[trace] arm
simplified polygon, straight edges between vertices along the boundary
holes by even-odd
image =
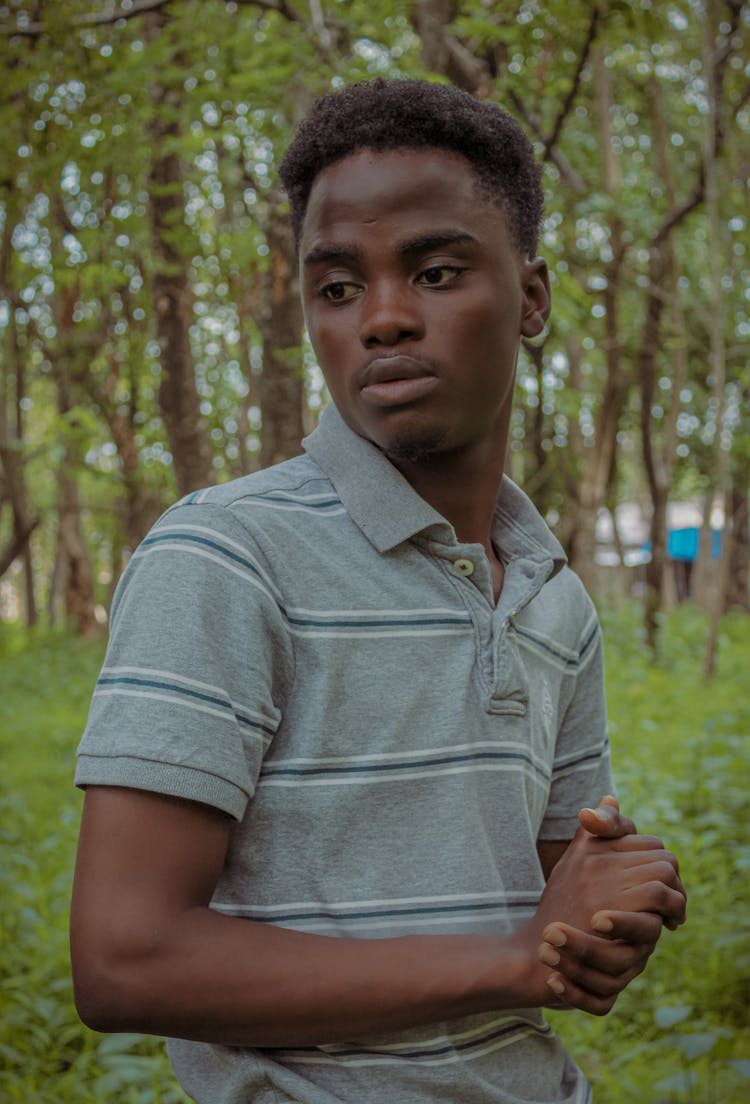
[[[207,908],[226,854],[230,822],[226,816],[203,805],[144,792],[108,787],[90,787],[87,791],[76,872],[71,922],[71,945],[77,1006],[84,1021],[101,1030],[136,1030],[234,1045],[279,1046],[330,1042],[483,1011],[552,1004],[547,968],[537,960],[537,950],[544,928],[556,918],[580,927],[603,901],[625,905],[634,886],[637,897],[642,853],[623,851],[603,862],[583,836],[573,843],[555,869],[534,920],[511,936],[414,936],[380,940],[332,939],[224,916]],[[674,892],[661,882],[656,892],[641,874],[640,904],[655,907]],[[583,996],[581,1006],[597,1011],[597,998]],[[564,865],[568,876],[556,873]]]

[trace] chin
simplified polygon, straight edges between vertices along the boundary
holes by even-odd
[[[425,428],[421,431],[405,432],[395,435],[381,446],[385,455],[395,463],[414,463],[423,462],[444,449],[446,433],[442,430]]]

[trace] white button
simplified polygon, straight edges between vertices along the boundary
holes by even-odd
[[[474,571],[474,563],[470,559],[464,558],[459,558],[453,561],[452,567],[455,573],[463,577],[468,577],[472,575]]]

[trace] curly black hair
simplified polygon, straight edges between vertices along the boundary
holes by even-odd
[[[310,192],[317,175],[326,167],[362,149],[383,150],[434,148],[452,151],[466,158],[473,168],[483,195],[506,211],[517,246],[529,256],[535,256],[543,208],[541,173],[530,143],[518,123],[496,104],[480,101],[456,87],[409,79],[387,80],[381,78],[354,84],[319,98],[301,123],[280,164],[280,176],[291,203],[291,214],[295,240],[299,240]]]

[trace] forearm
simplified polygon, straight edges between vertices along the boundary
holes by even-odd
[[[489,1010],[539,1004],[551,997],[544,981],[548,972],[535,958],[536,938],[480,936],[411,936],[381,940],[337,939],[293,931],[224,916],[201,907],[181,915],[160,938],[134,941],[132,930],[117,951],[117,933],[109,932],[99,953],[81,953],[75,993],[82,1018],[98,1030],[133,1030],[231,1045],[279,1047],[334,1042]]]

